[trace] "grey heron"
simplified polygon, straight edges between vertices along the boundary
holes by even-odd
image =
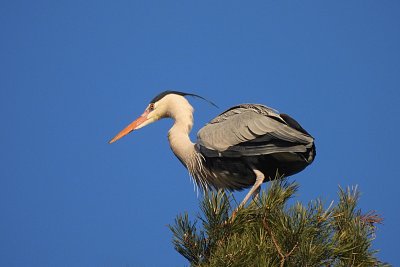
[[[232,107],[219,115],[203,127],[197,134],[197,140],[194,144],[190,139],[189,134],[193,125],[193,108],[184,96],[204,97],[193,94],[174,91],[165,91],[158,95],[150,101],[143,114],[115,136],[109,143],[114,142],[131,132],[163,118],[172,118],[174,123],[168,134],[169,143],[173,152],[187,169],[198,187],[205,191],[214,189],[241,190],[247,188],[251,188],[239,206],[244,206],[250,197],[258,194],[262,183],[275,178],[277,174],[287,176],[298,173],[312,163],[316,154],[314,139],[299,123],[288,115],[279,113],[275,110],[260,104],[243,104]]]

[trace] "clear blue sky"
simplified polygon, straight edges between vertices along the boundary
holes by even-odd
[[[376,210],[385,218],[384,225],[379,226],[374,248],[380,249],[379,258],[395,264],[400,262],[398,247],[400,218],[398,204],[399,178],[398,146],[400,85],[400,1],[274,1],[1,1],[0,6],[0,141],[0,266],[185,266],[186,260],[174,251],[167,224],[172,223],[177,213],[185,211],[196,216],[198,200],[186,171],[170,151],[166,136],[172,121],[164,120],[142,129],[112,145],[106,144],[109,139],[144,110],[150,99],[163,90],[170,89],[197,93],[218,103],[220,110],[196,99],[190,99],[196,110],[193,137],[202,125],[230,106],[246,102],[266,104],[295,117],[316,139],[318,154],[314,163],[303,172],[291,178],[299,182],[301,187],[295,199],[306,202],[320,196],[328,202],[337,199],[337,186],[358,185],[362,193],[360,205],[365,211]]]

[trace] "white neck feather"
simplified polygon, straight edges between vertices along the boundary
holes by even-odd
[[[215,176],[208,169],[203,167],[203,156],[196,151],[194,143],[190,140],[189,134],[193,125],[193,108],[184,97],[175,95],[168,95],[162,99],[165,110],[164,116],[172,118],[174,120],[174,124],[169,131],[168,136],[170,146],[173,152],[188,170],[196,185],[205,191],[209,189],[210,185],[209,181],[207,179],[215,180]]]
[[[190,139],[189,134],[192,128],[193,124],[193,107],[188,103],[186,99],[182,97],[183,98],[174,101],[173,105],[169,105],[169,116],[174,119],[174,123],[173,127],[169,130],[168,137],[171,148],[173,152],[180,160],[183,163],[187,166],[190,164],[191,159],[196,152],[195,151],[194,143]]]

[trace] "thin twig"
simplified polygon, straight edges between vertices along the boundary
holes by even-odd
[[[285,256],[283,253],[281,248],[276,240],[274,235],[272,231],[270,229],[266,221],[267,220],[263,220],[263,224],[265,228],[271,236],[271,238],[278,253],[281,258],[280,263],[280,267],[284,267],[285,262],[288,257],[292,254],[297,247],[298,245],[298,241],[291,250]]]
[[[271,236],[271,238],[277,251],[281,258],[280,266],[283,267],[285,262],[285,256],[282,252],[282,251],[275,238],[274,235],[270,229],[266,221],[267,220],[263,220],[263,224],[266,229]]]
[[[298,242],[297,242],[290,252],[285,255],[286,258],[290,256],[296,248],[298,246]]]

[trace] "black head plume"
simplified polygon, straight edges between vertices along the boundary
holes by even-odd
[[[155,97],[150,101],[150,103],[154,103],[158,101],[164,97],[169,94],[175,94],[183,96],[191,96],[199,98],[205,101],[218,108],[218,106],[209,100],[204,98],[204,97],[194,94],[190,93],[186,93],[177,91],[170,91],[168,90],[161,93]]]

